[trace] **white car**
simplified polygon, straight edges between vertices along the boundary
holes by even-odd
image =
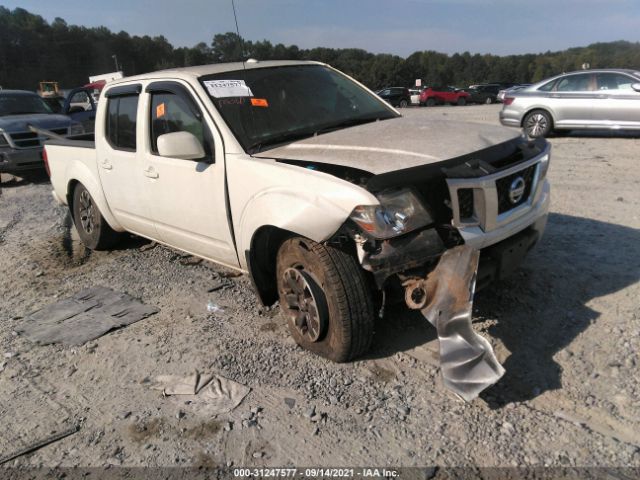
[[[404,290],[411,308],[424,309],[433,301],[429,288],[444,254],[461,247],[481,251],[487,262],[477,275],[480,282],[507,274],[539,239],[545,227],[550,196],[546,174],[550,156],[547,141],[530,142],[509,128],[402,117],[399,112],[356,81],[323,63],[278,61],[210,65],[151,73],[110,82],[99,99],[94,138],[51,141],[45,147],[56,200],[69,206],[80,237],[88,248],[103,249],[111,247],[122,232],[128,231],[251,275],[261,302],[272,305],[278,299],[295,341],[306,349],[338,362],[361,356],[370,346],[377,312],[383,307],[383,294],[392,284]],[[469,289],[460,293],[463,303],[469,301]]]

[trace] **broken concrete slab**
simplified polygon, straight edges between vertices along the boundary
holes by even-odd
[[[93,287],[82,291],[71,297],[47,306],[27,316],[23,324],[16,329],[17,333],[24,334],[29,340],[43,345],[55,343],[61,343],[65,345],[80,345],[97,338],[112,330],[132,324],[158,312],[158,308],[145,305],[138,300],[124,293],[117,292],[105,287]]]

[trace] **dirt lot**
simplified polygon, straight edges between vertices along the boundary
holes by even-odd
[[[116,251],[89,253],[78,244],[65,210],[53,204],[48,183],[3,178],[0,210],[0,391],[12,392],[8,403],[0,401],[0,422],[22,430],[63,417],[81,423],[80,431],[10,463],[22,466],[188,465],[409,466],[640,466],[640,300],[640,135],[576,134],[554,139],[550,176],[553,188],[552,211],[545,237],[513,278],[479,293],[474,308],[475,327],[489,339],[508,372],[502,380],[469,405],[444,390],[438,372],[434,329],[420,316],[392,308],[379,323],[373,349],[365,359],[344,365],[332,364],[299,349],[290,338],[277,309],[263,309],[253,295],[248,278],[231,276],[223,269],[133,237]],[[158,314],[77,348],[35,345],[15,332],[26,314],[94,284],[129,293],[160,309]],[[240,406],[230,413],[213,418],[192,405],[173,401],[148,388],[148,379],[160,374],[188,374],[195,369],[224,375],[253,389]],[[497,105],[409,109],[408,115],[497,123]],[[45,401],[60,407],[32,411],[22,418],[23,406]],[[225,308],[223,313],[207,313],[209,300]],[[208,292],[220,280],[226,288]]]

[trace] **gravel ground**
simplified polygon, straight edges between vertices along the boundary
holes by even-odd
[[[640,379],[638,369],[640,306],[640,135],[575,133],[554,139],[550,174],[554,197],[546,235],[514,277],[477,294],[473,325],[490,340],[507,371],[504,379],[467,405],[444,389],[438,373],[436,331],[421,317],[399,308],[390,309],[377,326],[374,347],[365,359],[338,366],[299,349],[290,338],[278,309],[263,309],[253,295],[249,280],[217,266],[133,237],[112,252],[90,252],[81,247],[64,209],[53,204],[48,182],[3,178],[0,213],[0,386],[26,378],[82,422],[79,432],[10,463],[19,466],[286,466],[385,466],[640,466]],[[34,345],[14,332],[26,314],[92,285],[105,285],[159,307],[161,313],[76,348]],[[147,387],[150,378],[160,374],[188,374],[195,370],[217,373],[251,387],[251,393],[235,411],[211,419],[192,405],[178,403]],[[407,115],[497,123],[498,105],[409,109]],[[0,407],[6,418],[24,399],[17,395]],[[206,307],[210,300],[225,310],[211,315]],[[225,288],[207,292],[221,281]]]

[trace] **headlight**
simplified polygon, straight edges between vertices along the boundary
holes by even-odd
[[[85,133],[84,129],[82,125],[78,123],[75,123],[70,126],[68,132],[69,130],[69,135],[77,135]]]
[[[386,191],[376,195],[381,205],[362,205],[355,208],[350,217],[363,231],[378,239],[386,239],[398,236],[433,223],[433,219],[421,204],[415,194],[410,189]]]

